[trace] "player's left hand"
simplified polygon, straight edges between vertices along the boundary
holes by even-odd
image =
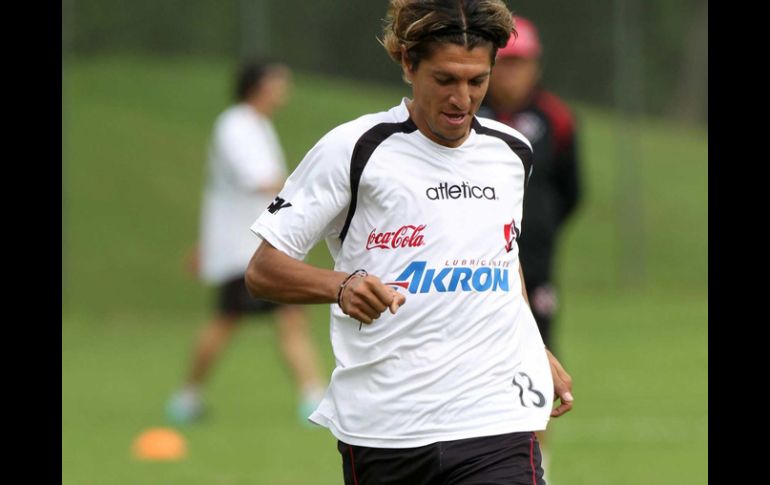
[[[560,404],[551,411],[551,417],[558,417],[568,412],[572,409],[574,399],[571,393],[572,387],[572,378],[565,370],[553,354],[547,348],[546,350],[553,378],[554,390],[554,401],[560,400]]]

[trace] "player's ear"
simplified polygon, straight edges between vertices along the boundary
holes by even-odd
[[[402,43],[401,48],[401,64],[403,72],[403,77],[406,82],[411,85],[413,80],[413,72],[411,68],[412,67],[409,61],[406,48]]]

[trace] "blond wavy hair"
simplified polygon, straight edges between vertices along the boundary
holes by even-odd
[[[416,69],[421,60],[430,56],[438,43],[449,43],[465,46],[469,49],[488,43],[492,44],[492,64],[498,48],[505,46],[511,34],[516,35],[511,12],[502,0],[390,0],[382,36],[380,42],[394,61],[401,64],[404,51],[411,69]]]

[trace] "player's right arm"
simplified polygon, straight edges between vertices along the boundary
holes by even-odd
[[[250,294],[254,297],[284,303],[303,303],[307,304],[336,303],[342,284],[349,275],[343,272],[322,269],[293,258],[278,250],[267,241],[263,241],[252,257],[246,272],[245,281]],[[394,314],[405,301],[405,297],[381,282],[375,275],[354,276],[347,281],[341,295],[341,307],[344,313],[361,322],[370,324],[388,308]]]
[[[289,304],[293,303],[314,304],[331,303],[335,302],[340,285],[347,276],[346,273],[316,267],[291,257],[276,248],[267,241],[263,241],[257,249],[249,262],[245,277],[246,285],[251,295],[257,298]]]
[[[370,323],[389,307],[394,314],[405,298],[374,275],[355,276],[345,281],[349,273],[360,268],[337,268],[345,271],[334,271],[313,266],[302,261],[310,250],[323,236],[335,240],[343,224],[351,201],[350,176],[351,140],[355,141],[360,135],[355,125],[348,124],[331,131],[312,148],[289,178],[277,197],[250,228],[262,239],[248,266],[245,278],[247,287],[252,296],[281,303],[337,303],[339,296],[342,312],[363,323]],[[346,286],[339,292],[344,281]]]

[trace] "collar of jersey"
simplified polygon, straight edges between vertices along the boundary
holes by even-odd
[[[457,153],[472,148],[475,143],[475,141],[477,134],[473,127],[473,123],[472,122],[469,136],[459,147],[449,147],[438,143],[432,140],[422,133],[419,128],[415,131],[420,140],[422,140],[433,149],[448,153]],[[405,120],[410,118],[409,112],[407,106],[407,102],[411,100],[407,97],[403,97],[400,105],[395,108],[395,113],[398,120]]]

